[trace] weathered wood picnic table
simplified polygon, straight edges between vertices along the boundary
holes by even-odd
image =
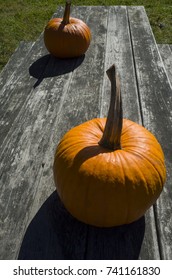
[[[172,190],[171,186],[172,150],[172,91],[169,78],[166,71],[145,12],[144,7],[108,6],[77,6],[72,8],[71,15],[85,21],[91,29],[92,35],[91,44],[85,56],[73,59],[61,60],[50,56],[45,49],[42,35],[34,42],[20,45],[2,72],[0,78],[0,129],[1,133],[0,146],[0,259],[135,259],[172,259]],[[124,117],[143,125],[155,135],[162,146],[165,155],[167,171],[167,179],[163,192],[155,205],[137,222],[127,226],[116,228],[102,229],[83,224],[71,217],[62,206],[55,190],[52,168],[55,149],[61,137],[71,128],[83,122],[93,118],[106,116],[109,104],[110,90],[110,85],[105,71],[114,63],[120,76]],[[55,16],[62,16],[63,8],[59,7]]]

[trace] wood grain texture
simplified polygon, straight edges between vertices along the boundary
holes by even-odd
[[[110,94],[110,84],[106,74],[106,70],[114,63],[116,67],[118,74],[120,78],[121,91],[123,106],[123,113],[124,117],[134,121],[141,124],[140,107],[138,96],[137,84],[136,80],[135,71],[135,65],[134,67],[132,48],[129,29],[128,22],[127,10],[125,6],[110,6],[109,9],[108,20],[107,35],[107,39],[105,59],[104,78],[104,82],[102,91],[102,95],[101,116],[106,116],[108,111]]]
[[[171,220],[171,200],[172,196],[170,175],[172,166],[171,154],[172,146],[172,126],[171,128],[172,114],[171,108],[172,100],[172,90],[161,58],[145,12],[143,7],[139,9],[135,7],[129,7],[128,10],[129,14],[129,18],[133,47],[138,82],[144,126],[156,136],[162,147],[165,155],[167,174],[167,180],[163,191],[154,208],[156,219],[156,225],[158,232],[158,245],[160,249],[160,258],[165,259],[172,259],[171,238],[172,225]]]
[[[29,72],[29,68],[33,62],[47,53],[47,52],[42,41],[42,37],[41,35],[37,41],[30,50],[25,57],[23,61],[19,66],[13,73],[10,78],[1,90],[0,95],[0,104],[1,108],[0,113],[0,121],[1,119],[0,126],[2,138],[1,136],[0,141],[0,145],[2,145],[3,141],[7,142],[6,138],[8,133],[12,126],[14,121],[18,115],[24,104],[28,102],[32,88],[35,83],[35,78],[31,76]],[[41,71],[40,74],[41,76]]]
[[[39,85],[39,89],[33,87],[37,78],[32,79],[29,73],[30,62],[26,65],[24,61],[23,69],[28,73],[25,78],[27,81],[29,94],[15,119],[2,148],[1,153],[1,209],[5,209],[1,213],[0,221],[1,223],[1,251],[0,255],[5,259],[16,258],[28,218],[28,214],[35,198],[36,186],[34,183],[35,178],[39,178],[45,164],[43,158],[49,142],[49,137],[51,134],[53,121],[56,119],[56,110],[61,102],[61,94],[68,85],[68,81],[71,77],[71,73],[64,74],[62,80],[60,75],[56,81],[53,75],[55,75],[62,63],[55,63],[55,59],[48,57],[50,73],[47,83],[46,79]],[[43,46],[42,35],[37,41],[32,49],[32,62],[45,67],[40,72],[39,66],[36,72],[42,77],[46,64],[41,62],[44,60],[44,53],[40,58],[40,53]],[[74,59],[72,62],[66,61],[63,65],[61,71],[65,70],[64,65],[70,66],[75,64]],[[55,65],[54,69],[55,73],[51,73],[51,65]],[[15,95],[18,91],[18,85],[14,90]],[[55,87],[55,91],[53,87],[55,82]],[[52,110],[55,110],[54,115]]]
[[[8,256],[9,252],[6,248],[6,244],[10,243],[10,247],[15,246],[14,252],[10,252],[11,254],[16,253],[16,249],[19,245],[28,219],[29,219],[33,201],[36,197],[37,185],[40,177],[44,171],[44,167],[48,161],[48,165],[52,160],[52,158],[45,158],[47,148],[51,142],[51,135],[54,123],[57,117],[57,113],[63,100],[63,94],[68,86],[72,74],[70,73],[56,79],[50,78],[48,83],[44,80],[38,88],[32,90],[28,102],[23,107],[14,122],[13,127],[8,134],[8,140],[1,154],[1,178],[2,180],[1,207],[4,208],[8,205],[6,214],[3,212],[5,221],[2,233],[5,237],[6,242],[3,243],[4,254]],[[51,67],[52,64],[57,65],[51,59],[49,66]],[[12,225],[15,224],[15,229]],[[75,64],[73,60],[73,65]]]
[[[169,77],[169,82],[171,85],[172,88],[172,46],[171,46],[168,44],[158,44],[158,49],[159,51],[164,64],[164,67],[167,73],[168,79]]]
[[[19,258],[24,259],[86,259],[124,258],[137,260],[144,235],[144,217],[134,225],[120,229],[99,230],[74,220],[64,209],[56,194],[54,185],[52,168],[55,149],[60,139],[70,128],[90,119],[106,115],[109,102],[110,85],[105,72],[114,62],[121,78],[121,86],[125,117],[144,125],[153,132],[164,146],[167,162],[168,178],[165,190],[155,208],[151,208],[146,215],[146,233],[140,259],[149,259],[170,258],[171,250],[169,246],[170,242],[170,225],[165,227],[165,217],[170,224],[171,207],[169,198],[171,194],[169,189],[170,167],[171,162],[170,155],[171,144],[167,144],[163,139],[170,139],[171,135],[170,121],[167,117],[166,107],[169,114],[171,98],[166,73],[158,52],[150,26],[143,7],[98,6],[78,7],[72,7],[72,16],[80,18],[90,26],[92,33],[92,40],[86,55],[79,58],[62,60],[50,56],[45,49],[41,35],[26,55],[23,61],[2,89],[2,118],[4,122],[1,126],[3,133],[0,152],[1,159],[0,166],[1,189],[0,198],[0,255],[2,259],[16,259],[20,250]],[[60,7],[54,16],[62,16],[64,10]],[[168,124],[170,131],[169,137],[165,128],[158,126]],[[161,241],[157,236],[157,232],[164,235]],[[167,205],[167,209],[163,209],[163,205]]]
[[[28,42],[22,41],[16,49],[10,58],[7,64],[5,65],[0,74],[0,90],[2,90],[3,86],[7,83],[9,83],[9,81],[12,77],[11,78],[12,74],[14,77],[16,69],[19,68],[23,61],[25,57],[31,48],[33,46],[34,42]]]

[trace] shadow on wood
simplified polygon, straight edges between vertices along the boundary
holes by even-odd
[[[36,259],[45,260],[72,259],[76,260],[81,259],[138,259],[144,235],[145,227],[145,218],[143,217],[137,221],[131,224],[118,227],[108,228],[99,228],[87,225],[77,220],[70,215],[63,206],[58,196],[55,190],[45,202],[31,222],[26,231],[19,253],[18,259],[31,260]]]
[[[85,55],[75,58],[61,59],[55,57],[49,54],[42,57],[37,60],[30,66],[29,71],[30,75],[37,79],[36,84],[35,82],[34,88],[35,88],[41,83],[44,78],[59,76],[73,71],[75,69],[82,63],[85,57]]]

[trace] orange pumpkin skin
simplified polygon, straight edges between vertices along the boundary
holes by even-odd
[[[91,38],[91,33],[89,28],[82,20],[75,18],[70,17],[68,24],[64,24],[62,18],[54,18],[50,20],[45,28],[44,33],[44,42],[47,49],[51,54],[59,58],[68,58],[77,57],[83,55],[87,50],[90,44]]]
[[[166,178],[166,172],[163,152],[160,145],[154,136],[147,130],[143,127],[127,119],[123,119],[123,125],[121,137],[121,149],[113,151],[103,147],[98,144],[102,136],[107,119],[103,118],[101,119],[94,119],[84,123],[68,131],[64,136],[57,147],[54,160],[54,179],[58,193],[64,205],[73,216],[79,220],[85,223],[100,227],[106,227],[117,226],[130,223],[138,219],[143,216],[150,206],[155,203],[161,192]]]

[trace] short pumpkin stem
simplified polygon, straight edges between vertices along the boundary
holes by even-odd
[[[63,19],[62,23],[65,25],[69,24],[70,12],[71,1],[69,0],[67,1],[66,2],[65,8],[64,12]]]
[[[106,72],[108,76],[111,83],[111,96],[110,105],[107,118],[105,127],[102,138],[101,139],[99,143],[99,145],[100,145],[106,148],[113,150],[121,149],[121,143],[122,123],[123,117],[122,108],[122,104],[120,88],[120,82],[118,77],[116,73],[115,65],[112,65]]]

